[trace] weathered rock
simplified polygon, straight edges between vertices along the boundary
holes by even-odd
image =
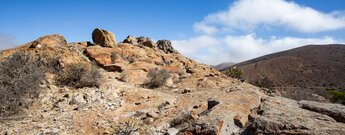
[[[170,87],[171,87],[175,84],[174,83],[171,77],[167,79],[165,83],[165,86]]]
[[[293,100],[287,99],[280,97],[266,97],[263,101],[258,111],[258,115],[253,115],[253,123],[248,129],[248,134],[326,134],[341,135],[345,133],[345,123],[338,123],[332,118],[326,115],[310,111],[300,108],[298,102]]]
[[[97,28],[92,32],[92,38],[94,43],[103,47],[111,47],[111,48],[115,47],[116,43],[115,35],[112,32],[104,30]]]
[[[67,43],[67,42],[65,38],[61,35],[57,34],[52,34],[54,35],[49,35],[41,37],[36,40],[32,42],[30,48],[34,48],[49,47],[53,48],[53,47],[61,45],[63,46],[64,44],[66,47]]]
[[[156,48],[157,44],[156,46],[156,43],[150,40],[149,40],[143,44],[144,46],[152,48]]]
[[[330,116],[331,117],[337,121],[340,122],[345,123],[345,106],[339,104],[323,103],[316,102],[310,101],[305,101],[303,100],[299,102],[299,103],[303,109],[305,109],[319,113]]]
[[[83,42],[71,42],[67,44],[72,45],[74,45],[84,47],[93,46],[93,44],[91,42],[87,41]]]
[[[150,38],[146,37],[145,37],[141,36],[143,37],[138,37],[137,40],[138,44],[151,48],[156,48],[157,47],[156,43],[151,40]]]
[[[175,135],[180,131],[178,129],[174,128],[169,128],[167,132],[168,134],[169,135]]]
[[[90,46],[92,47],[88,47],[85,51],[86,55],[93,60],[95,60],[98,64],[103,65],[107,65],[111,64],[111,53],[107,51],[103,48],[99,46]]]
[[[46,129],[44,132],[44,134],[54,135],[58,135],[59,133],[59,129],[55,128],[48,128],[50,129]]]
[[[71,105],[76,104],[78,104],[76,105],[81,104],[86,104],[86,102],[83,95],[82,94],[78,94],[78,95],[73,96],[71,101],[70,104],[73,104]]]
[[[157,44],[157,47],[161,50],[162,50],[166,53],[178,53],[172,46],[171,41],[167,40],[158,40],[156,44]]]
[[[147,117],[144,121],[144,123],[148,124],[152,124],[154,121],[154,119],[150,117]]]
[[[136,39],[138,43],[139,44],[143,44],[149,40],[151,40],[147,37],[141,36],[142,37],[137,37]]]
[[[124,43],[134,44],[138,44],[138,43],[137,39],[133,36],[129,35],[123,42]]]

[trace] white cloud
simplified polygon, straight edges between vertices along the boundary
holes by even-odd
[[[214,26],[207,25],[203,23],[195,23],[194,26],[193,26],[196,31],[203,32],[209,35],[211,35],[217,32],[219,30]]]
[[[335,39],[330,37],[312,38],[304,38],[290,37],[286,37],[280,38],[272,37],[269,39],[258,38],[255,34],[248,34],[250,35],[238,36],[227,36],[225,39],[225,43],[229,48],[230,53],[229,55],[232,60],[238,62],[251,59],[254,58],[267,54],[290,49],[298,47],[305,45],[315,44],[316,45],[329,44],[340,43],[341,41]]]
[[[338,11],[334,11],[330,13],[324,13],[308,7],[302,6],[290,1],[282,0],[239,0],[230,5],[228,10],[213,13],[207,16],[201,21],[195,23],[193,27],[195,31],[204,33],[198,36],[183,40],[177,40],[173,41],[173,46],[184,55],[203,63],[208,64],[218,64],[224,62],[240,62],[275,52],[286,50],[310,44],[325,44],[344,43],[343,40],[338,39],[328,36],[317,36],[309,33],[315,33],[336,30],[340,30],[345,28],[345,12]],[[275,35],[256,35],[256,33],[266,34],[279,32],[281,36],[290,33],[289,29],[304,34],[303,38],[291,35],[284,37],[275,37]],[[266,32],[265,30],[271,30],[274,29],[277,31]],[[307,37],[313,35],[313,37]]]
[[[209,49],[214,47],[220,44],[221,42],[217,39],[211,36],[203,35],[201,36],[195,37],[185,40],[174,40],[173,42],[175,49],[176,49],[183,54],[192,58],[194,58],[197,54],[202,53],[203,53]]]
[[[268,39],[259,38],[254,34],[247,34],[249,35],[236,36],[226,35],[228,36],[216,38],[211,36],[201,36],[180,41],[172,41],[175,48],[183,54],[198,61],[206,64],[210,64],[215,65],[224,62],[240,62],[261,56],[267,54],[285,50],[290,49],[304,45],[315,44],[328,44],[339,43],[343,42],[330,37],[312,38],[308,38],[286,37],[280,38],[272,37]]]
[[[261,26],[277,27],[281,27],[304,33],[314,33],[326,31],[330,31],[345,28],[345,22],[344,13],[340,12],[326,13],[321,12],[314,9],[296,4],[296,3],[283,0],[239,0],[230,6],[228,10],[212,14],[205,17],[203,21],[195,23],[195,29],[203,32],[207,34],[211,34],[218,30],[229,31],[239,30],[243,31],[253,31],[257,28]]]
[[[16,43],[15,45],[15,41],[14,38],[8,35],[2,34],[0,34],[0,50],[11,48],[15,47]]]

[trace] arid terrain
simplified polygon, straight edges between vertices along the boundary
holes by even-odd
[[[342,59],[315,57],[313,50],[319,50],[319,47],[307,46],[310,55],[298,52],[289,52],[299,57],[283,57],[277,61],[261,58],[255,61],[264,61],[259,63],[252,61],[236,65],[244,70],[248,78],[248,83],[234,78],[230,78],[210,66],[198,63],[182,55],[174,49],[169,40],[152,41],[150,38],[129,36],[125,40],[118,41],[112,32],[100,29],[95,29],[92,34],[93,42],[88,41],[71,43],[61,35],[55,34],[41,37],[36,40],[15,48],[1,51],[0,56],[0,94],[0,134],[26,135],[61,134],[76,134],[153,135],[191,135],[274,134],[324,134],[341,135],[345,134],[345,106],[339,104],[325,103],[304,100],[298,101],[275,95],[269,95],[262,88],[249,84],[255,80],[255,71],[271,71],[266,76],[278,80],[271,72],[282,74],[279,78],[287,78],[273,83],[278,86],[285,84],[293,86],[316,86],[331,85],[327,82],[319,83],[308,78],[300,78],[304,81],[295,81],[289,78],[296,74],[301,74],[334,83],[345,84],[341,81],[345,77],[343,68],[331,68],[335,75],[323,74],[322,70],[330,64],[344,64],[344,48],[340,46],[325,46],[326,49],[317,52],[322,53],[332,53]],[[303,62],[303,57],[308,57],[312,61],[333,60],[312,71],[307,68],[318,66]],[[267,62],[278,62],[291,63],[287,71],[283,69],[272,70]],[[261,64],[267,65],[262,68]],[[322,74],[317,76],[312,74]]]
[[[325,100],[329,100],[328,90],[334,90],[344,92],[345,88],[345,47],[344,45],[335,45],[310,45],[272,54],[267,55],[254,59],[237,64],[232,66],[243,70],[243,78],[250,83],[259,86],[278,90],[283,96],[298,100],[302,100],[303,99],[320,101]],[[317,95],[325,97],[327,99],[320,99]]]

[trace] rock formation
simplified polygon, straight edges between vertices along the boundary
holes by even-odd
[[[344,106],[336,104],[321,103],[306,101],[296,101],[277,96],[277,97],[268,96],[261,92],[259,88],[247,83],[242,83],[238,79],[229,78],[211,67],[196,62],[183,56],[173,49],[170,40],[161,40],[155,43],[145,36],[137,38],[130,36],[121,43],[110,45],[109,33],[99,29],[95,29],[102,34],[96,36],[95,45],[84,43],[66,43],[64,39],[59,36],[46,36],[17,48],[3,51],[0,56],[0,61],[17,51],[23,51],[34,54],[48,61],[52,56],[58,60],[54,65],[59,65],[60,71],[56,73],[52,72],[46,72],[46,79],[41,85],[42,91],[28,108],[24,108],[22,114],[12,118],[0,119],[0,134],[113,134],[128,133],[133,134],[182,135],[203,134],[210,135],[217,134],[221,135],[240,134],[345,134],[344,113]],[[92,67],[96,67],[101,74],[101,83],[99,87],[89,87],[77,88],[55,85],[54,77],[64,70],[69,63],[83,63]],[[149,89],[145,86],[148,80],[152,70],[164,71],[162,75],[169,74],[160,87]],[[38,47],[38,43],[43,46]]]
[[[33,42],[30,47],[31,48],[35,48],[48,47],[52,47],[60,45],[66,45],[67,43],[67,42],[63,36],[62,35],[54,34],[52,35],[50,35],[41,37]]]
[[[92,36],[93,42],[97,45],[99,45],[103,47],[111,47],[111,48],[115,47],[116,44],[115,35],[111,32],[97,28],[92,32]]]
[[[134,44],[138,44],[138,43],[137,39],[133,36],[129,35],[123,42],[124,43]]]
[[[162,50],[167,53],[179,53],[172,47],[171,42],[172,41],[166,40],[160,40],[158,41],[157,42],[157,47],[161,50]]]

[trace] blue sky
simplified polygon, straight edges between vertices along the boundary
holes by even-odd
[[[91,41],[91,31],[97,27],[109,30],[116,34],[117,41],[122,41],[127,35],[142,36],[147,36],[153,39],[171,39],[175,48],[185,55],[200,62],[208,64],[215,64],[223,62],[238,62],[274,52],[289,49],[307,44],[343,43],[345,32],[345,0],[301,0],[295,1],[287,0],[149,0],[145,1],[141,0],[57,0],[53,1],[39,0],[1,0],[0,5],[0,49],[8,48],[34,40],[43,35],[56,33],[64,35],[68,41]]]

